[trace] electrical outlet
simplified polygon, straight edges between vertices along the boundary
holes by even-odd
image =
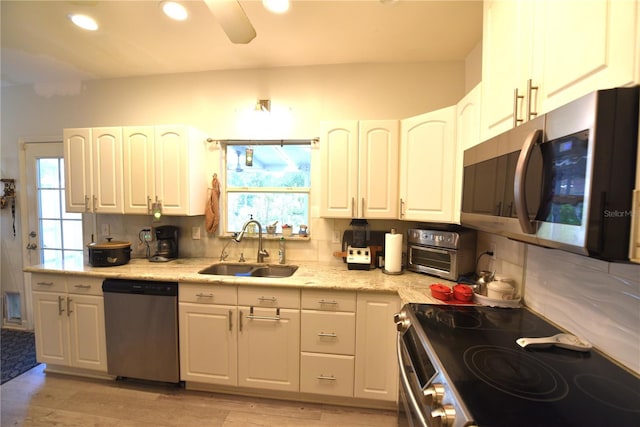
[[[201,228],[198,226],[193,226],[192,229],[192,238],[193,240],[197,240],[201,239]]]
[[[106,223],[101,225],[101,235],[105,237],[110,236],[110,224]]]
[[[339,230],[333,230],[332,243],[340,243],[341,241],[341,234]]]
[[[151,234],[151,229],[143,229],[142,231],[142,235],[143,241],[147,242],[151,242],[153,239],[152,232]]]

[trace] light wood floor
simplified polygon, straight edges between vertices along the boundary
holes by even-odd
[[[79,378],[42,372],[45,365],[39,365],[26,373],[0,386],[1,404],[1,426],[76,426],[80,427],[95,426],[105,427],[116,426],[219,426],[227,427],[250,426],[360,427],[364,426],[389,427],[398,425],[395,411],[363,409],[245,397],[190,391],[177,387],[143,384],[126,381],[108,381]]]

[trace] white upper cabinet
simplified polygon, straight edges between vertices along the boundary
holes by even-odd
[[[152,199],[155,195],[154,136],[154,128],[150,126],[144,127],[124,127],[123,132],[124,188],[124,208],[126,213],[139,214],[150,214]]]
[[[323,188],[321,199],[321,213],[322,217],[345,218],[391,219],[398,216],[398,204],[397,199],[399,143],[397,120],[367,120],[365,121],[345,121],[325,122],[321,123],[321,140],[320,144]]]
[[[456,171],[458,167],[456,159],[456,105],[402,120],[401,125],[400,172],[400,219],[404,220],[454,223],[459,220],[459,209],[456,209]]]
[[[122,145],[122,133],[121,128],[113,128],[76,129],[64,129],[63,134],[63,140],[65,163],[66,205],[68,212],[124,213],[123,204],[122,166],[123,162]]]
[[[639,21],[638,1],[621,0],[523,0],[519,1],[501,0],[484,1],[483,61],[482,140],[503,132],[523,121],[554,109],[594,90],[629,85],[638,79],[636,65],[638,48],[636,44]]]
[[[537,96],[538,109],[543,112],[547,112],[594,90],[634,84],[635,66],[639,48],[635,36],[637,30],[640,5],[637,1],[625,0],[547,0],[535,2],[534,32],[533,81],[539,88]]]

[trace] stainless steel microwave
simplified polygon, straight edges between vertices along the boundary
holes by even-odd
[[[627,260],[631,225],[632,195],[635,179],[638,142],[639,86],[596,91],[465,151],[461,221],[464,226],[505,236],[512,239],[612,261]]]

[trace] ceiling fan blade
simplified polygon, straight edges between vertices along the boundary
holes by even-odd
[[[206,4],[213,14],[231,41],[237,44],[247,44],[256,37],[256,32],[240,4],[237,0],[204,0]]]

